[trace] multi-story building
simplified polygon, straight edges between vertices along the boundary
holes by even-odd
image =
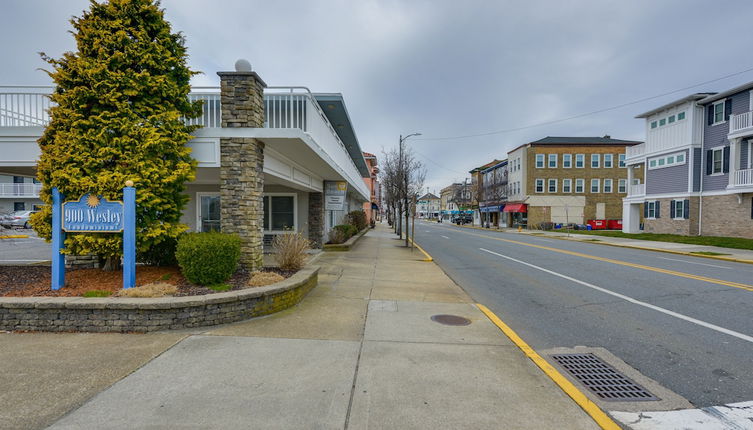
[[[469,172],[471,176],[471,210],[473,210],[473,225],[481,225],[482,219],[482,215],[480,209],[480,203],[483,185],[482,182],[481,171],[500,162],[500,160],[495,160],[473,169]]]
[[[623,231],[630,233],[638,232],[643,223],[645,232],[683,234],[698,234],[699,196],[701,177],[703,133],[704,127],[704,108],[699,102],[712,94],[708,93],[696,93],[635,116],[645,120],[645,143],[627,148],[626,161],[628,172],[628,193],[623,202]],[[636,171],[644,171],[644,184],[636,177]]]
[[[471,198],[471,189],[469,184],[465,181],[452,184],[440,190],[440,217],[444,220],[451,220],[456,216],[460,214],[471,214],[470,206]]]
[[[690,235],[727,236],[753,238],[753,82],[718,93],[705,93],[695,94],[639,116],[646,118],[647,143],[642,147],[636,147],[630,158],[631,162],[646,165],[645,190],[637,190],[625,200],[625,211],[632,218],[629,226],[623,225],[626,232],[638,232],[640,224],[637,220],[642,213],[644,221],[644,231]]]
[[[619,220],[622,216],[622,199],[627,193],[627,172],[625,161],[625,150],[642,142],[614,139],[609,136],[599,137],[549,137],[522,145],[508,153],[508,202],[502,211],[511,215],[508,225],[516,226],[521,225],[537,226],[544,222],[581,224],[589,220]],[[643,174],[637,171],[636,178],[640,180]]]
[[[503,211],[508,198],[508,160],[502,160],[486,168],[481,171],[481,193],[479,198],[479,202],[481,215],[481,225],[489,227],[507,227],[508,217]]]
[[[318,248],[331,227],[341,222],[344,215],[370,201],[372,195],[364,180],[372,175],[365,160],[341,94],[313,93],[303,87],[269,87],[243,62],[237,62],[235,71],[217,73],[222,87],[197,89],[188,96],[192,99],[205,101],[202,117],[190,120],[190,124],[201,126],[187,145],[192,148],[192,155],[198,163],[195,180],[187,184],[186,194],[190,197],[181,220],[194,231],[222,230],[240,235],[244,251],[240,261],[253,267],[259,261],[261,240],[268,244],[274,235],[291,230],[301,232]],[[0,172],[34,177],[40,150],[36,143],[49,120],[48,110],[51,103],[43,89],[0,88]],[[65,196],[74,200],[80,196]]]
[[[440,206],[441,198],[431,193],[427,193],[417,199],[417,206],[416,213],[419,218],[432,219],[437,219],[440,214]]]
[[[363,179],[370,191],[370,201],[364,202],[363,207],[368,223],[373,219],[376,220],[379,210],[380,199],[379,198],[380,186],[378,180],[378,176],[379,170],[377,157],[373,154],[367,152],[363,152],[363,156],[370,174],[368,178],[364,177]]]
[[[34,210],[41,208],[42,202],[39,198],[39,193],[42,185],[35,178],[23,176],[0,174],[0,215],[17,211]]]

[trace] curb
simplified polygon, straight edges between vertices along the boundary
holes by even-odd
[[[483,305],[477,303],[476,307],[483,313],[532,361],[580,407],[603,429],[608,430],[619,430],[622,428],[603,411],[572,383],[544,359],[524,341],[517,334],[489,309]]]
[[[356,234],[350,238],[346,242],[339,244],[322,244],[322,251],[329,252],[340,252],[349,251],[360,239],[363,236],[370,230],[370,227],[366,227],[366,228]]]
[[[411,239],[409,237],[409,241],[417,248],[427,257],[421,261],[429,262],[433,262],[433,257],[427,252],[420,246]]]

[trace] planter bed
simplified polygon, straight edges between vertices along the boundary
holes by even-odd
[[[340,244],[336,244],[328,243],[323,245],[323,251],[349,251],[358,241],[358,240],[370,230],[370,227],[367,227],[361,231],[350,238],[346,241]]]

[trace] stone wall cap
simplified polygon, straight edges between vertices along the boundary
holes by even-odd
[[[250,71],[223,71],[221,72],[217,72],[217,75],[221,78],[225,77],[240,76],[248,76],[253,77],[266,89],[267,85],[256,72]]]

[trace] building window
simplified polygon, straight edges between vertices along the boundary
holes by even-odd
[[[592,179],[591,178],[591,183],[590,192],[593,193],[599,193],[600,191],[600,179],[596,178]]]
[[[220,195],[216,193],[197,193],[197,203],[198,207],[197,220],[197,230],[201,232],[220,231],[221,229],[220,206]]]
[[[572,166],[572,154],[563,154],[563,168],[571,168]]]
[[[685,164],[686,160],[685,153],[678,153],[670,154],[650,159],[648,163],[650,169],[654,169],[658,168],[675,166]]]
[[[666,118],[663,118],[659,120],[659,126],[664,126],[666,123]]]
[[[618,186],[618,193],[626,193],[626,186],[627,182],[626,179],[619,179]]]
[[[612,193],[613,189],[612,191],[613,180],[611,179],[604,179],[603,192],[606,193]]]
[[[713,121],[712,125],[720,123],[724,121],[725,113],[725,100],[713,104]]]
[[[658,123],[656,122],[658,121],[652,121],[651,124],[651,129],[653,129],[657,128]]]
[[[562,190],[563,193],[571,193],[572,191],[572,180],[570,179],[563,179],[563,183]]]
[[[584,179],[576,179],[575,182],[575,192],[578,193],[584,193]]]
[[[584,168],[584,166],[585,154],[576,154],[576,158],[575,165],[576,168]]]
[[[652,219],[656,218],[657,212],[656,210],[659,202],[657,201],[647,201],[649,202],[645,202],[646,208],[646,218],[650,218]]]
[[[668,118],[668,123],[670,124],[675,122],[675,115],[670,115]]]
[[[679,121],[685,119],[686,115],[685,112],[681,112],[677,114],[677,120]]]
[[[686,201],[682,200],[673,200],[672,203],[672,217],[675,219],[685,219],[685,205]]]
[[[548,182],[548,192],[551,193],[556,193],[557,191],[557,179],[549,179]]]
[[[604,168],[612,168],[613,166],[613,154],[605,154],[604,157]]]
[[[626,154],[623,153],[618,155],[618,166],[621,168],[625,168],[626,166]]]
[[[712,167],[711,174],[719,174],[723,173],[723,148],[712,149]]]
[[[535,192],[538,193],[543,193],[544,191],[544,180],[542,179],[536,179],[535,182]]]
[[[543,168],[544,166],[544,154],[536,154],[535,159],[535,167],[538,168]]]
[[[600,166],[600,154],[591,154],[591,168],[599,168]]]
[[[25,210],[25,202],[14,202],[14,211],[16,212]]]
[[[549,154],[548,157],[548,167],[551,168],[556,168],[557,166],[557,154]]]
[[[264,196],[263,200],[264,212],[263,229],[266,231],[279,231],[296,230],[295,215],[296,207],[295,194],[272,194]]]

